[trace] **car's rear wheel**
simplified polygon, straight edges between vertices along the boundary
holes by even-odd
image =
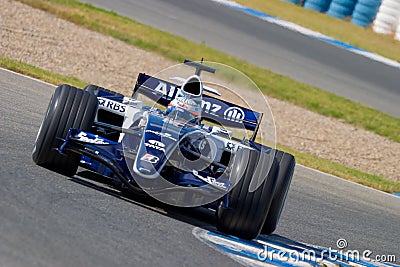
[[[41,125],[33,148],[32,157],[35,163],[39,165],[67,176],[71,176],[76,173],[80,159],[80,155],[70,152],[65,152],[65,155],[61,155],[56,149],[62,144],[62,139],[66,137],[69,129],[74,128],[86,131],[90,130],[95,118],[98,102],[96,96],[90,93],[69,85],[62,85],[56,88],[48,107]]]
[[[285,152],[277,150],[275,154],[275,157],[279,163],[279,167],[276,184],[274,196],[265,222],[261,234],[270,234],[275,231],[282,212],[289,189],[293,174],[295,166],[295,160],[294,156]]]
[[[241,149],[236,153],[234,163],[232,166],[231,180],[239,179],[235,187],[230,192],[228,198],[228,207],[224,207],[223,202],[217,210],[217,229],[225,233],[230,234],[247,239],[252,239],[258,236],[262,228],[270,207],[274,191],[277,172],[277,163],[271,155],[255,150]]]

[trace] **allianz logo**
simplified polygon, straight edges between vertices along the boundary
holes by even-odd
[[[245,113],[244,112],[241,108],[237,107],[230,107],[224,111],[224,119],[231,121],[238,122],[242,122],[245,117]]]

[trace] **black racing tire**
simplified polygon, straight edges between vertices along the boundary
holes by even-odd
[[[54,149],[59,148],[62,143],[62,139],[66,137],[69,129],[72,128],[80,129],[87,132],[91,129],[96,113],[98,104],[97,97],[87,92],[69,85],[60,85],[55,91],[51,99],[38,133],[34,146],[32,154],[33,160],[36,164],[64,175],[73,176],[77,170],[80,158],[78,154],[66,151],[64,156]]]
[[[278,165],[274,158],[269,156],[265,157],[266,153],[260,158],[261,152],[255,150],[241,149],[236,153],[234,162],[232,166],[231,182],[233,175],[240,179],[235,186],[229,193],[228,208],[224,207],[223,202],[218,208],[216,213],[217,219],[217,229],[222,232],[240,237],[246,239],[254,239],[260,234],[270,206],[275,186]],[[259,185],[256,190],[250,190],[251,186],[255,182]]]
[[[288,153],[282,151],[276,150],[275,157],[279,163],[279,167],[276,184],[274,196],[265,222],[261,233],[269,235],[274,232],[276,228],[282,212],[289,189],[294,171],[295,165],[295,160],[294,156]]]
[[[114,96],[119,97],[123,97],[125,96],[121,94],[99,86],[91,84],[89,84],[83,88],[84,91],[88,91],[90,93],[96,95],[94,96],[98,96],[100,90],[103,91],[107,92],[114,95]]]

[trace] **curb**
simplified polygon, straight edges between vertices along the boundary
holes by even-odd
[[[400,63],[394,60],[389,59],[380,55],[367,51],[343,42],[324,35],[291,22],[280,19],[257,10],[246,7],[239,4],[233,1],[227,0],[210,0],[219,4],[250,15],[271,23],[281,26],[285,28],[302,34],[325,42],[347,50],[354,53],[368,58],[378,62],[400,69]]]

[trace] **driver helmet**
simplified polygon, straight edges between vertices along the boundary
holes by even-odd
[[[176,97],[170,102],[168,106],[167,113],[174,111],[181,111],[190,113],[197,121],[200,120],[202,107],[202,89],[203,91],[202,83],[198,75],[193,75],[187,79],[182,86],[180,91]]]

